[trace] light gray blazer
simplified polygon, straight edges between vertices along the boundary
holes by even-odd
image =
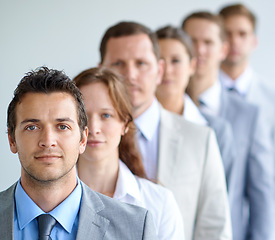
[[[220,150],[225,172],[226,179],[229,197],[229,201],[231,202],[232,201],[231,196],[234,195],[234,187],[236,184],[236,177],[234,173],[237,166],[235,163],[237,159],[236,148],[234,141],[233,132],[230,123],[226,120],[216,116],[215,117],[208,114],[202,113],[205,118],[208,122],[209,127],[211,127],[214,131],[215,132],[218,144]]]
[[[231,124],[237,148],[238,160],[235,162],[239,165],[234,173],[238,179],[235,188],[234,200],[231,206],[232,223],[233,233],[233,240],[239,240],[250,239],[257,240],[270,239],[272,227],[271,216],[271,210],[273,205],[272,194],[274,175],[273,159],[270,139],[267,132],[264,124],[262,124],[257,107],[246,102],[239,97],[230,93],[223,89],[222,94],[219,116],[229,121]]]
[[[153,239],[157,239],[152,217],[147,210],[136,206],[123,203],[100,194],[93,191],[83,183],[81,182],[83,191],[79,219],[79,225],[76,240],[86,240],[90,239],[103,240],[140,239],[145,239],[149,240]],[[16,183],[5,191],[0,193],[0,240],[12,240],[14,232],[13,230],[14,216],[14,192],[17,183]]]
[[[263,79],[261,79],[255,72],[253,75],[253,79],[251,79],[251,85],[249,90],[246,96],[246,100],[254,104],[260,108],[260,113],[264,116],[266,121],[265,123],[267,127],[273,142],[273,149],[275,152],[275,97],[275,86],[274,84],[272,85],[268,83]]]
[[[186,240],[197,239],[212,239],[219,240],[231,239],[231,225],[229,209],[223,165],[214,132],[209,127],[201,126],[192,123],[185,120],[180,116],[167,111],[161,107],[161,113],[159,139],[158,168],[158,181],[173,192],[183,216],[184,222]]]

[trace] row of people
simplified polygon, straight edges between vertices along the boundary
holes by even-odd
[[[272,149],[269,133],[265,128],[258,108],[244,101],[233,93],[226,92],[219,80],[219,69],[221,61],[230,57],[222,20],[220,16],[207,12],[195,12],[185,19],[182,26],[183,30],[169,26],[160,29],[155,33],[145,26],[134,22],[121,22],[111,27],[105,32],[100,45],[101,60],[100,67],[86,70],[75,77],[74,81],[80,92],[62,72],[45,68],[30,73],[22,79],[16,90],[8,111],[8,132],[11,151],[19,155],[22,168],[20,181],[0,195],[0,214],[9,218],[0,218],[4,230],[0,232],[1,239],[9,239],[14,233],[15,239],[31,239],[31,235],[38,235],[42,224],[38,215],[52,216],[58,222],[48,234],[54,239],[100,239],[146,239],[191,239],[232,239],[232,227],[234,240],[255,239],[271,239],[271,233],[274,173]],[[153,219],[147,211],[111,200],[100,193],[127,203],[141,206],[151,211]],[[147,180],[166,186],[164,188]],[[33,210],[26,213],[26,206]],[[98,193],[90,190],[82,181]],[[84,105],[80,96],[81,91]]]

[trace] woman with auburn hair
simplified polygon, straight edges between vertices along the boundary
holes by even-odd
[[[141,206],[148,209],[152,213],[157,233],[159,239],[184,239],[184,235],[182,219],[176,202],[172,193],[167,189],[147,180],[140,155],[135,143],[135,127],[131,113],[131,105],[126,88],[120,76],[105,68],[92,68],[82,72],[73,79],[79,88],[82,94],[88,118],[88,125],[89,131],[87,144],[85,152],[79,156],[77,167],[79,178],[91,188],[96,191],[108,196],[130,204]]]

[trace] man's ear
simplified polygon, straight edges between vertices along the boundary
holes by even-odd
[[[16,145],[15,138],[14,140],[10,133],[9,128],[8,130],[8,139],[10,147],[11,152],[15,154],[19,151],[18,150]]]
[[[86,127],[83,132],[82,134],[82,138],[80,142],[79,150],[79,154],[82,154],[85,150],[87,142],[88,134],[88,127]]]
[[[159,59],[161,60],[158,60],[158,75],[156,84],[159,85],[161,83],[165,68],[165,61],[163,59]]]

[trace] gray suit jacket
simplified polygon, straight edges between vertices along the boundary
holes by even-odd
[[[253,79],[251,79],[251,85],[249,90],[245,98],[249,102],[253,103],[254,104],[260,108],[261,113],[265,119],[265,124],[268,129],[271,138],[273,142],[273,149],[275,152],[275,104],[274,106],[275,100],[275,86],[267,83],[264,79],[261,79],[255,72],[253,75]]]
[[[260,119],[257,107],[245,102],[237,96],[222,90],[221,109],[219,116],[229,121],[231,124],[237,148],[238,159],[236,162],[238,166],[234,174],[238,177],[231,207],[233,234],[233,239],[238,240],[251,239],[255,240],[270,239],[272,226],[271,225],[272,194],[274,174],[273,162],[270,138],[268,138],[266,130]]]
[[[219,117],[215,117],[205,113],[202,113],[205,118],[208,122],[208,124],[214,131],[215,132],[218,144],[220,150],[223,163],[225,172],[226,179],[230,202],[232,201],[231,197],[233,192],[236,185],[236,177],[234,173],[236,170],[235,171],[236,166],[235,161],[237,160],[236,147],[234,141],[233,132],[230,123],[226,120]]]
[[[197,239],[213,239],[218,240],[231,239],[231,226],[224,171],[219,150],[213,130],[207,127],[197,125],[187,121],[180,116],[167,111],[161,107],[161,115],[159,135],[158,174],[158,181],[173,192],[183,216],[185,230],[186,240]]]
[[[83,183],[81,182],[83,191],[79,219],[79,225],[76,240],[99,239],[105,240],[137,239],[148,239],[146,240],[156,239],[156,232],[153,225],[153,221],[151,216],[147,210],[136,206],[123,203],[100,194],[93,191]],[[17,183],[16,183],[5,191],[0,193],[0,240],[13,240],[14,206],[14,191]]]

